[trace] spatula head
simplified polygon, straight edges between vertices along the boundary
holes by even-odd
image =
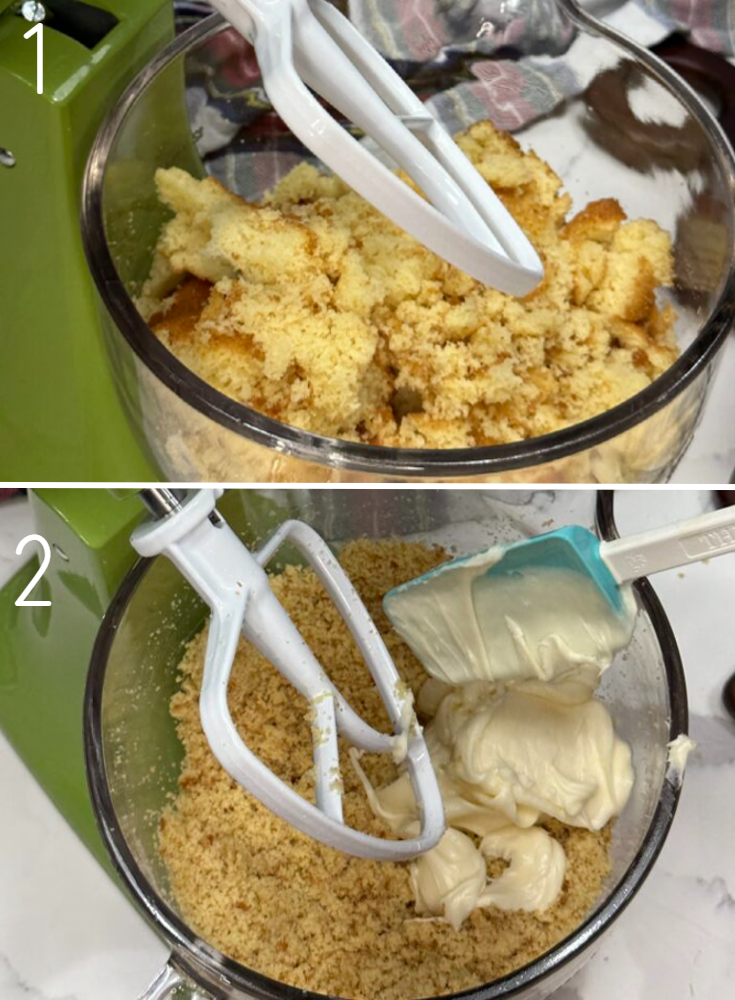
[[[500,682],[537,679],[545,681],[583,675],[592,687],[617,650],[630,641],[636,608],[628,588],[621,589],[600,555],[600,541],[586,529],[573,525],[505,547],[497,546],[475,555],[459,558],[389,592],[383,601],[386,614],[431,675],[448,683],[463,684],[479,679]]]
[[[600,556],[600,541],[591,531],[579,526],[567,526],[508,546],[499,562],[489,569],[489,575],[496,576],[519,573],[532,567],[542,567],[556,569],[566,569],[586,575],[609,604],[620,613],[624,608],[619,584]]]
[[[619,585],[600,555],[600,540],[590,531],[580,526],[569,526],[535,536],[504,547],[497,546],[498,560],[487,569],[487,574],[496,576],[513,574],[532,567],[564,568],[588,575],[604,597],[616,610],[622,610],[622,600]],[[463,556],[434,568],[421,576],[391,590],[384,598],[386,609],[393,603],[393,599],[398,595],[461,567],[477,563],[478,554]]]

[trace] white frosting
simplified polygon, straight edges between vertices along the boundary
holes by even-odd
[[[555,695],[544,697],[538,684],[530,692],[521,685],[495,695],[487,689],[484,696],[474,688],[469,698],[465,688],[458,689],[443,699],[430,730],[433,737],[449,751],[449,762],[441,768],[445,776],[472,801],[490,802],[512,822],[519,823],[518,807],[525,806],[537,815],[546,814],[568,824],[598,830],[623,809],[634,781],[629,746],[616,736],[608,709],[599,701],[565,702]]]
[[[680,779],[683,776],[690,753],[697,748],[697,743],[688,736],[684,734],[680,734],[676,739],[667,744],[668,750],[668,764]]]
[[[506,910],[521,910],[541,912],[553,904],[560,894],[566,871],[566,858],[562,845],[541,828],[520,829],[510,826],[484,837],[479,848],[485,857],[499,857],[509,862],[509,867],[496,879],[489,882],[478,901],[479,906],[493,905]]]
[[[420,730],[415,714],[413,693],[402,681],[395,693],[401,703],[400,734],[393,737],[393,750],[392,755],[395,762],[399,764],[406,758],[408,751],[409,737],[413,729]]]
[[[480,681],[458,688],[436,687],[437,682],[428,680],[428,699],[421,690],[419,705],[437,704],[435,716],[426,728],[426,737],[440,786],[449,830],[438,846],[410,866],[418,914],[440,915],[457,927],[473,909],[493,904],[505,909],[542,910],[553,904],[560,892],[567,866],[562,846],[534,823],[548,815],[571,825],[597,831],[624,809],[634,780],[629,746],[615,734],[609,711],[598,700],[563,701],[552,684],[500,688]],[[419,829],[418,809],[407,773],[382,790],[374,790],[353,754],[353,761],[367,791],[371,807],[400,837],[417,836]],[[510,865],[495,881],[487,878],[484,858],[501,856]],[[482,838],[478,847],[467,833]],[[436,702],[440,688],[445,694]]]
[[[629,642],[635,621],[635,603],[629,587],[621,587],[622,611],[616,612],[587,575],[570,569],[541,566],[526,567],[521,574],[488,575],[488,570],[500,560],[505,550],[496,546],[468,560],[449,565],[386,596],[384,606],[390,620],[432,676],[455,686],[479,679],[498,682],[528,679],[574,681],[592,688],[617,651]]]
[[[478,848],[470,837],[450,827],[436,848],[421,857],[411,865],[411,881],[418,914],[441,915],[457,929],[474,909],[493,905],[506,910],[543,911],[555,902],[561,890],[566,870],[566,857],[560,844],[541,828],[521,829],[507,826],[484,837]],[[486,858],[501,858],[510,864],[496,880],[487,880]]]
[[[411,881],[416,903],[416,913],[431,915],[442,914],[455,928],[459,928],[469,914],[476,908],[487,881],[485,859],[468,836],[455,829],[449,828],[437,846],[411,865]]]
[[[575,571],[540,567],[512,576],[488,577],[486,573],[503,551],[496,548],[386,598],[386,612],[432,676],[425,683],[418,697],[419,710],[431,720],[424,731],[442,794],[448,828],[439,845],[410,866],[417,913],[444,918],[458,928],[474,909],[491,905],[510,910],[541,911],[554,904],[561,891],[567,864],[562,845],[536,824],[546,816],[589,830],[600,830],[626,806],[634,781],[630,747],[616,735],[608,709],[593,697],[600,675],[632,635],[636,609],[630,591],[623,592],[623,610],[616,613],[588,578]],[[416,836],[420,817],[407,774],[384,789],[374,790],[354,759],[374,811],[401,837]],[[500,858],[509,863],[498,879],[487,878],[487,858]],[[685,752],[683,745],[671,751],[672,762]]]

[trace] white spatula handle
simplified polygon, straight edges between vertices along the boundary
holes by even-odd
[[[690,564],[735,551],[735,506],[702,515],[658,529],[611,542],[603,542],[600,546],[600,555],[618,582],[622,583],[665,570]]]

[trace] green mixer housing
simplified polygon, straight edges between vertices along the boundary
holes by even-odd
[[[39,560],[34,556],[0,592],[0,727],[53,802],[101,862],[108,865],[108,856],[99,838],[87,788],[84,759],[83,702],[88,669],[99,626],[124,577],[138,558],[130,543],[130,534],[145,512],[134,490],[54,489],[33,490],[29,496],[35,531],[48,541],[52,554],[48,567],[28,599],[51,601],[50,606],[18,607],[14,604],[38,570]],[[275,503],[250,491],[229,491],[217,505],[229,523],[251,547],[261,543],[284,518]],[[191,615],[191,635],[200,628],[207,610],[186,584],[184,588],[191,596],[190,608],[182,613]]]
[[[37,38],[23,39],[31,24],[20,15],[20,1],[0,0],[0,216],[4,237],[0,242],[0,330],[4,343],[0,380],[0,464],[4,480],[20,481],[37,479],[40,468],[46,481],[133,481],[159,478],[153,464],[140,447],[122,407],[104,345],[98,303],[84,255],[79,220],[82,175],[92,143],[105,114],[128,83],[174,34],[172,0],[43,0],[47,15],[44,25],[43,94],[37,94]]]
[[[117,500],[100,490],[49,489],[30,494],[36,532],[47,540],[53,552],[48,568],[30,596],[31,600],[51,600],[50,606],[18,607],[14,603],[38,570],[38,558],[31,559],[0,592],[0,727],[52,800],[100,860],[106,861],[87,793],[84,765],[82,717],[83,696],[92,647],[104,612],[135,555],[129,543],[130,531],[141,515],[141,508],[135,497]]]

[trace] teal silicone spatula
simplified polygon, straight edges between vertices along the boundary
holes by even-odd
[[[431,675],[452,685],[480,679],[495,681],[556,678],[572,664],[592,664],[599,673],[631,638],[636,606],[627,583],[640,577],[735,551],[735,509],[728,508],[616,541],[603,542],[582,526],[565,527],[506,546],[496,546],[475,555],[458,558],[390,591],[383,600],[386,614]]]

